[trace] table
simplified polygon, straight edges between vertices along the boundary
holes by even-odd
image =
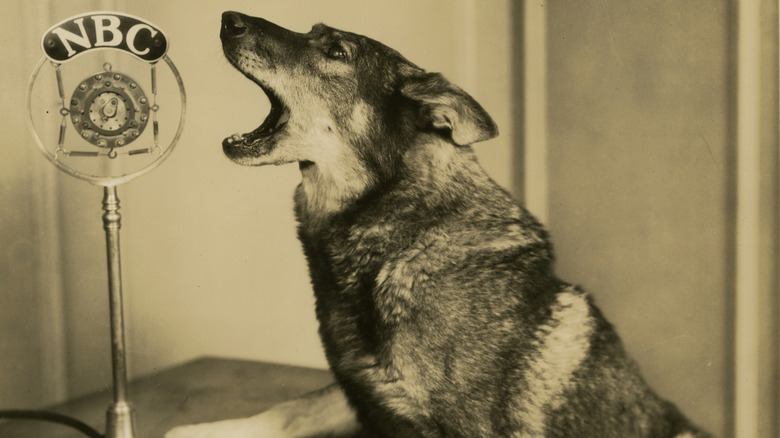
[[[230,418],[245,417],[259,413],[274,404],[326,386],[334,381],[330,371],[261,362],[209,357],[205,357],[131,381],[128,388],[128,398],[135,408],[135,438],[162,438],[165,432],[178,425],[213,421]],[[112,389],[107,389],[81,397],[47,409],[74,417],[102,432],[105,430],[105,411],[112,399]],[[83,434],[67,427],[50,423],[23,420],[19,421],[0,422],[0,438],[84,438]]]

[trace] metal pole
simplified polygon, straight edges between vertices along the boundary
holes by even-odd
[[[123,313],[119,232],[121,225],[121,215],[119,211],[119,201],[115,186],[105,186],[102,204],[104,213],[102,217],[106,238],[111,332],[114,394],[113,403],[107,408],[106,438],[134,438],[133,408],[127,401],[127,380],[124,323]]]

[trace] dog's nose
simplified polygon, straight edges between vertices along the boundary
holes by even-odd
[[[222,19],[221,37],[236,38],[242,36],[248,31],[242,19],[241,14],[231,11],[223,12]]]

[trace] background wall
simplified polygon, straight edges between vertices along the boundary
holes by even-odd
[[[729,348],[728,302],[733,286],[733,272],[730,266],[730,175],[732,167],[730,89],[730,34],[728,1],[655,2],[590,0],[548,2],[548,134],[549,228],[556,243],[559,275],[580,283],[595,294],[599,305],[620,331],[630,353],[641,363],[646,379],[663,394],[679,402],[681,410],[722,435],[725,429],[730,363],[724,353]]]
[[[1,164],[0,279],[0,407],[39,406],[111,385],[104,249],[100,204],[101,190],[56,171],[32,146],[20,109],[27,77],[40,56],[38,42],[43,31],[61,19],[90,10],[117,10],[147,18],[162,28],[171,40],[170,55],[183,76],[188,95],[187,125],[176,151],[161,167],[119,189],[123,218],[122,238],[130,371],[134,377],[206,354],[324,367],[305,264],[295,233],[291,195],[300,177],[296,166],[257,169],[238,166],[224,158],[220,145],[224,136],[253,129],[269,110],[264,94],[224,61],[218,37],[220,13],[230,9],[262,16],[294,30],[305,31],[318,21],[367,35],[384,42],[428,70],[439,71],[471,93],[494,116],[502,135],[476,147],[484,166],[499,183],[534,201],[533,207],[549,224],[557,251],[559,276],[591,291],[610,320],[614,322],[651,384],[698,422],[722,437],[729,434],[731,413],[733,226],[732,172],[733,72],[730,2],[560,1],[546,3],[472,0],[302,1],[116,1],[27,2],[17,0],[0,20],[4,66]],[[532,26],[539,39],[529,39],[521,25],[530,17],[542,17],[544,26]],[[541,142],[523,145],[532,129]],[[529,14],[528,8],[543,8],[543,14]],[[522,75],[537,66],[539,75]]]

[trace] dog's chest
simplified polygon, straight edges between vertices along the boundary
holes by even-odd
[[[415,234],[415,227],[388,221],[374,221],[365,225],[331,229],[322,236],[301,235],[308,259],[317,302],[317,310],[321,325],[321,334],[326,338],[333,337],[336,344],[343,344],[350,338],[365,346],[365,350],[376,350],[379,339],[386,339],[388,333],[411,308],[421,304],[418,300],[425,285],[425,272],[433,270],[432,250],[424,237]]]
[[[329,252],[331,256],[333,270],[338,279],[338,287],[342,290],[347,290],[355,288],[372,288],[376,273],[387,260],[397,256],[403,241],[408,239],[398,235],[397,227],[388,223],[378,222],[369,225],[350,228],[342,233],[342,238],[331,242],[325,250]]]
[[[302,237],[305,247],[309,247],[307,254],[317,297],[326,303],[333,301],[332,305],[342,305],[344,300],[355,302],[363,302],[367,305],[373,306],[380,273],[389,261],[397,259],[402,256],[410,239],[403,231],[399,231],[397,226],[383,222],[376,222],[366,225],[341,228],[334,227],[322,236]]]

